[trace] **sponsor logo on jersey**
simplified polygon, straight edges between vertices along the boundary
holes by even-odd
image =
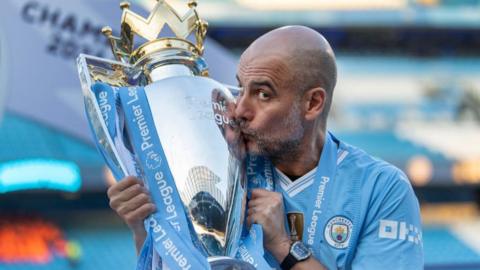
[[[333,247],[339,249],[344,249],[348,247],[352,232],[353,228],[353,224],[351,220],[344,216],[335,216],[330,219],[325,227],[324,233],[324,237],[328,244]]]
[[[378,237],[380,238],[411,242],[417,244],[422,244],[422,237],[421,230],[417,227],[412,224],[407,223],[394,220],[380,220]]]

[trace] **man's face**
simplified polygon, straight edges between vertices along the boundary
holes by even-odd
[[[239,124],[248,151],[252,154],[259,154],[274,158],[281,158],[297,149],[304,134],[304,123],[302,107],[297,89],[292,89],[292,83],[293,78],[291,70],[287,65],[282,55],[266,55],[262,54],[253,56],[247,52],[242,56],[239,66],[237,76],[240,85],[243,89],[242,93],[238,99],[235,113],[235,117]]]

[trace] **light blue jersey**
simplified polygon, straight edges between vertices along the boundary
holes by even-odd
[[[301,235],[303,243],[312,249],[313,256],[329,269],[423,269],[423,248],[419,204],[407,177],[397,168],[385,162],[372,157],[360,149],[336,140],[332,137],[335,141],[336,159],[336,169],[331,177],[322,176],[322,165],[293,182],[279,171],[275,170],[275,190],[283,194],[286,215],[286,227],[291,233]],[[278,263],[267,253],[266,258],[273,267],[279,268]],[[329,152],[323,151],[322,155]]]

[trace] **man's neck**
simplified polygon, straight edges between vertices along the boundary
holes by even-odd
[[[307,140],[296,152],[292,153],[288,157],[277,160],[272,160],[274,166],[279,170],[286,175],[293,181],[294,181],[307,173],[316,167],[318,164],[323,147],[324,141],[324,133],[322,132],[319,134],[317,134],[316,138]]]

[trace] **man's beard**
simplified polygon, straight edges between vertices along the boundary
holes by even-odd
[[[255,130],[247,128],[242,128],[242,132],[248,140],[253,141],[257,144],[258,150],[254,151],[252,149],[248,149],[250,154],[259,155],[267,157],[273,161],[283,161],[296,158],[300,153],[298,153],[301,142],[304,135],[304,126],[300,116],[301,114],[300,105],[297,101],[293,106],[286,118],[280,123],[278,130],[291,131],[287,135],[282,138],[276,138],[270,134],[261,133]],[[240,126],[244,126],[245,123],[240,123]]]

